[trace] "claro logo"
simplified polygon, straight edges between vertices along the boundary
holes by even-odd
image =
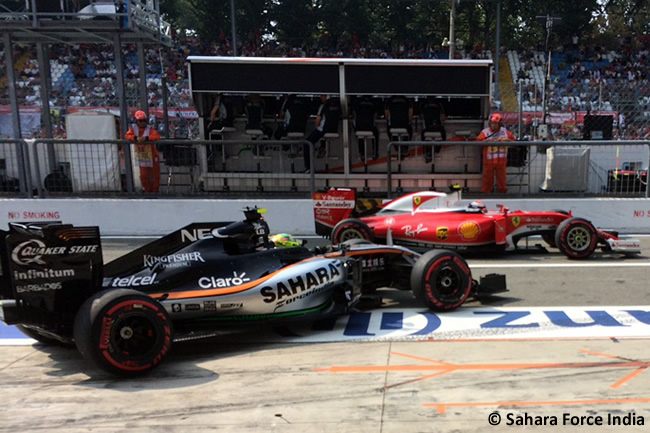
[[[241,285],[251,280],[247,277],[245,271],[239,276],[236,271],[233,273],[233,277],[222,278],[208,277],[203,277],[198,280],[199,286],[204,289],[213,288],[221,288]]]
[[[134,276],[119,278],[114,278],[111,284],[111,287],[131,287],[148,286],[154,284],[156,281],[157,274],[155,273],[149,276],[139,277],[141,276]]]

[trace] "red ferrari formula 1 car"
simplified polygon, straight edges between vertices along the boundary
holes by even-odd
[[[589,220],[574,217],[570,212],[555,210],[546,212],[512,211],[503,206],[491,212],[480,202],[473,202],[466,206],[460,206],[461,194],[459,190],[450,194],[431,191],[424,191],[407,194],[373,209],[362,211],[357,210],[355,190],[347,189],[332,189],[326,192],[318,192],[313,195],[316,230],[317,234],[330,238],[334,245],[357,237],[375,242],[402,245],[417,250],[440,248],[463,250],[508,251],[517,250],[518,240],[534,235],[539,235],[552,247],[556,247],[570,259],[586,259],[600,246],[603,251],[630,254],[640,253],[640,242],[635,239],[621,239],[616,232],[597,229]]]

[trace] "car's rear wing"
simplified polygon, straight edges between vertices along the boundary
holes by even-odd
[[[58,222],[40,222],[38,223],[9,223],[9,230],[0,230],[0,298],[2,302],[3,320],[8,324],[19,323],[37,326],[70,326],[78,307],[92,294],[101,289],[103,262],[99,227],[76,227]]]

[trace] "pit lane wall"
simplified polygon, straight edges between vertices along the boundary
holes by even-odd
[[[237,221],[243,219],[242,210],[247,206],[268,209],[264,216],[271,228],[272,233],[291,233],[295,235],[315,235],[312,204],[311,199],[246,199],[242,200],[194,199],[173,200],[169,199],[0,199],[0,229],[6,229],[9,222],[44,221],[60,221],[76,225],[98,225],[103,236],[161,236],[193,222]],[[625,233],[650,234],[650,199],[642,198],[556,199],[482,199],[490,211],[502,204],[512,210],[542,211],[559,209],[573,212],[574,216],[588,218],[599,228],[610,229]],[[460,204],[465,205],[472,200],[463,200]]]

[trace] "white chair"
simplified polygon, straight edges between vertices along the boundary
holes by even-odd
[[[337,131],[336,133],[326,133],[324,134],[323,139],[325,142],[325,153],[326,159],[338,159],[338,156],[332,155],[331,156],[330,149],[330,140],[334,139],[338,139],[340,135]]]
[[[355,135],[358,140],[363,140],[364,152],[364,162],[367,166],[369,154],[368,149],[368,140],[372,140],[373,144],[373,148],[378,144],[374,144],[375,138],[373,131],[355,131]]]
[[[409,136],[408,131],[406,128],[390,128],[389,131],[390,136],[392,142],[395,137],[397,137],[397,141],[407,141],[409,140]],[[398,146],[398,153],[397,151],[398,156],[398,160],[401,160],[401,146]]]
[[[211,130],[208,135],[209,140],[224,140],[226,134],[235,132],[237,128],[231,127],[223,127],[219,129]],[[221,145],[222,162],[225,164],[225,160],[229,157],[228,156],[225,150],[225,146]]]
[[[305,134],[304,132],[288,132],[286,136],[282,137],[283,140],[304,140]],[[289,156],[292,160],[293,159],[297,156],[298,152],[294,152],[294,149],[292,144],[290,147]]]
[[[442,141],[442,136],[440,132],[424,132],[423,137],[424,137],[424,141]],[[434,158],[435,152],[432,145],[431,150],[431,163],[434,164]]]
[[[266,137],[264,133],[261,129],[245,129],[245,134],[249,136],[252,141],[262,140]],[[255,149],[255,158],[257,159],[262,158],[269,159],[270,157],[264,155],[264,150],[262,145],[257,145]]]

